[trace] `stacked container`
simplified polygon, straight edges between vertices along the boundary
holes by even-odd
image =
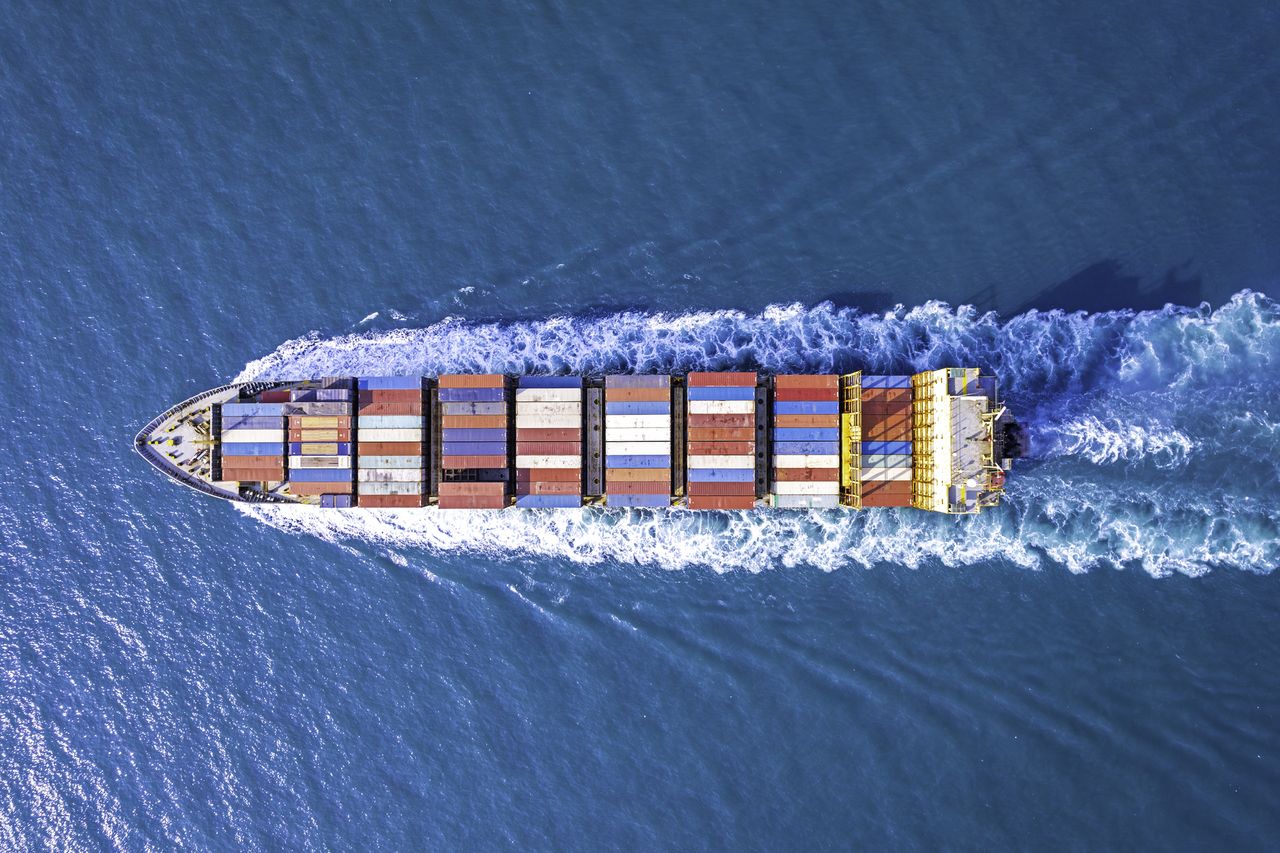
[[[283,481],[285,476],[284,441],[284,405],[278,402],[223,403],[221,410],[220,444],[223,481],[275,483]]]
[[[713,373],[693,372],[687,378],[687,459],[688,505],[690,509],[752,509],[755,504],[755,423],[757,378],[755,372],[733,372]]]
[[[358,505],[362,507],[391,508],[419,507],[425,505],[427,490],[426,466],[424,460],[425,425],[422,380],[421,376],[387,376],[383,377],[363,377],[358,380],[357,457]]]
[[[515,506],[528,508],[552,508],[575,507],[582,505],[582,379],[576,376],[529,376],[521,378],[515,395],[516,425],[516,463]]]
[[[671,504],[672,433],[670,376],[612,375],[606,377],[605,400],[605,481],[606,505],[612,507],[667,507]]]
[[[342,496],[349,503],[353,488],[351,442],[351,391],[347,379],[324,385],[302,384],[290,390],[288,411],[289,447],[289,492],[298,496],[319,495],[324,506],[333,505],[333,496]],[[322,410],[315,404],[327,404]]]
[[[442,477],[439,486],[439,507],[443,509],[499,509],[508,504],[508,414],[505,377],[500,374],[469,375],[453,374],[438,376],[438,388],[442,433],[441,457]]]
[[[912,502],[912,385],[910,376],[863,376],[861,398],[862,418],[861,475],[862,507],[909,507]]]
[[[772,505],[779,508],[838,507],[840,486],[839,452],[840,428],[838,377],[834,375],[778,375],[774,379]]]

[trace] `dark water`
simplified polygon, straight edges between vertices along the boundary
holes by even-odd
[[[588,4],[0,5],[0,265],[4,287],[0,542],[0,849],[358,849],[1267,848],[1278,833],[1280,474],[1280,12],[1270,4],[1179,3],[1068,3],[1015,8],[885,4]],[[1034,441],[1001,511],[968,521],[906,513],[658,516],[648,513],[391,514],[241,511],[168,485],[128,450],[133,431],[166,404],[237,376],[456,369],[925,368],[957,361],[995,369]]]

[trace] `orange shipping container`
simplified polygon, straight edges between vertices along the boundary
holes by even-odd
[[[577,483],[581,481],[581,469],[576,468],[568,469],[525,468],[516,470],[516,483],[537,481],[546,482],[572,482]]]
[[[420,495],[360,495],[357,499],[357,506],[364,508],[413,508],[423,506],[424,496]]]
[[[425,409],[421,401],[416,402],[391,402],[363,403],[358,406],[358,413],[362,416],[385,415],[421,415]]]
[[[838,390],[838,377],[834,375],[779,375],[774,377],[775,389],[815,388],[820,389],[829,389],[833,391]]]
[[[357,448],[361,456],[419,456],[423,455],[424,444],[417,442],[360,442]]]
[[[246,469],[268,468],[275,469],[284,467],[282,457],[278,455],[268,455],[264,456],[223,456],[223,468]]]
[[[606,402],[668,402],[671,397],[670,389],[666,388],[611,388],[606,391]]]
[[[358,403],[402,402],[421,402],[423,398],[423,391],[419,389],[379,389],[375,390],[361,390],[358,394]]]
[[[687,485],[688,495],[705,496],[745,495],[754,496],[754,483],[722,482],[689,482]]]
[[[687,419],[687,426],[691,428],[698,427],[755,427],[755,416],[751,414],[688,414]]]
[[[438,495],[443,496],[474,496],[478,495],[501,496],[506,493],[506,482],[443,482],[438,485]]]
[[[669,481],[620,481],[610,478],[607,490],[607,494],[669,494]]]
[[[517,442],[516,449],[517,455],[580,455],[582,451],[581,442]]]
[[[630,482],[657,482],[669,485],[671,478],[671,470],[658,468],[611,468],[606,470],[606,477],[608,488],[612,488],[615,483]]]
[[[692,456],[705,455],[749,455],[755,453],[755,443],[747,441],[730,442],[722,441],[707,442],[703,441],[693,441],[688,444],[688,455]]]
[[[507,457],[503,455],[456,455],[454,456],[442,456],[442,469],[472,469],[507,468]]]
[[[579,482],[553,481],[531,481],[529,482],[518,482],[515,489],[515,495],[580,495],[580,489]]]
[[[773,419],[773,426],[781,428],[838,428],[840,424],[840,415],[775,415]]]
[[[294,482],[290,481],[289,491],[296,495],[348,494],[353,492],[353,484],[349,482]]]
[[[757,374],[753,372],[690,372],[687,378],[689,386],[716,387],[754,387],[757,383]]]
[[[839,468],[776,468],[773,472],[774,481],[791,482],[795,481],[808,482],[826,482],[839,480]]]
[[[521,428],[516,430],[516,436],[517,442],[555,442],[570,441],[577,442],[581,440],[582,430],[574,428]]]
[[[695,510],[749,510],[755,507],[755,496],[692,496],[688,497],[688,508]]]
[[[480,429],[507,428],[507,418],[503,415],[443,415],[441,419],[442,428],[457,428]]]
[[[505,387],[505,376],[501,374],[444,374],[437,377],[437,387],[442,388],[500,388]]]
[[[712,427],[710,428],[689,428],[687,437],[690,443],[709,441],[749,441],[754,439],[755,433],[754,429],[748,428],[726,428]]]
[[[792,389],[780,388],[774,391],[775,400],[787,402],[802,402],[806,401],[817,402],[836,402],[837,394],[833,391],[828,391],[824,389]]]

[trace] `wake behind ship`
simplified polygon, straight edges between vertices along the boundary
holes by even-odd
[[[329,507],[466,509],[608,507],[708,510],[905,507],[968,515],[999,504],[1012,460],[1017,454],[1016,426],[998,400],[996,379],[973,368],[945,368],[909,375],[763,375],[752,372],[697,372],[680,375],[522,376],[475,374],[327,378],[287,382],[252,382],[221,386],[186,400],[151,421],[135,438],[135,449],[160,471],[205,494],[236,501],[308,504]]]

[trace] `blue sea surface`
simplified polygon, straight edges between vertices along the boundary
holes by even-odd
[[[1268,849],[1280,835],[1280,497],[1280,5],[1264,3],[772,3],[58,3],[12,0],[0,5],[0,429],[0,850],[540,849]],[[133,432],[170,403],[236,378],[445,371],[919,370],[952,363],[993,370],[1030,440],[1000,509],[967,519],[904,511],[711,513],[579,510],[454,513],[245,507],[209,500],[161,478],[130,450]]]

